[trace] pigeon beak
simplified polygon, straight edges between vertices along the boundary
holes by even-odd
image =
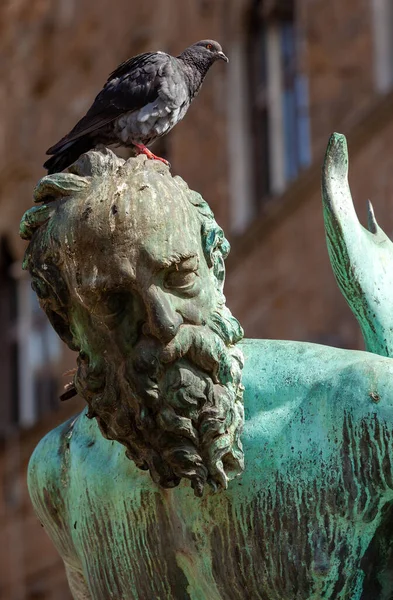
[[[228,63],[229,61],[228,57],[221,51],[217,53],[217,56],[221,59]]]

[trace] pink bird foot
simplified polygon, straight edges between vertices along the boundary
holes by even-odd
[[[142,154],[146,155],[149,159],[156,160],[163,162],[164,164],[170,167],[170,163],[165,159],[158,156],[157,156],[150,151],[145,145],[141,144],[134,143],[133,145],[137,148],[138,152],[138,154]]]

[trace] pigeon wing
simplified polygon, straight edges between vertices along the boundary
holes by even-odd
[[[66,136],[48,150],[46,154],[54,154],[60,151],[64,146],[73,141],[97,130],[114,120],[125,112],[136,111],[157,98],[162,81],[162,75],[171,57],[164,53],[158,52],[156,53],[145,53],[132,58],[119,65],[116,70],[111,73],[104,87],[95,99],[93,104],[86,114]]]

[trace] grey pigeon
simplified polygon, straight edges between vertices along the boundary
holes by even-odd
[[[144,153],[150,158],[166,161],[154,155],[147,147],[171,130],[185,115],[191,102],[198,92],[209,69],[216,60],[220,59],[229,62],[219,43],[213,40],[204,40],[193,44],[176,57],[160,51],[140,54],[125,61],[112,72],[103,88],[86,114],[66,136],[48,150],[47,154],[54,155],[43,164],[50,174],[61,171],[77,160],[80,155],[100,144],[134,147],[137,153]]]

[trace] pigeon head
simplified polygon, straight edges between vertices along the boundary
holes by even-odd
[[[224,60],[225,62],[229,62],[229,60],[223,51],[221,46],[217,41],[206,39],[198,42],[185,49],[182,54],[178,57],[187,63],[190,63],[197,67],[204,69],[208,69],[216,60]]]
[[[197,52],[209,58],[212,62],[220,59],[226,62],[230,62],[228,58],[224,53],[221,46],[217,41],[211,40],[202,40],[189,47],[195,52]]]

